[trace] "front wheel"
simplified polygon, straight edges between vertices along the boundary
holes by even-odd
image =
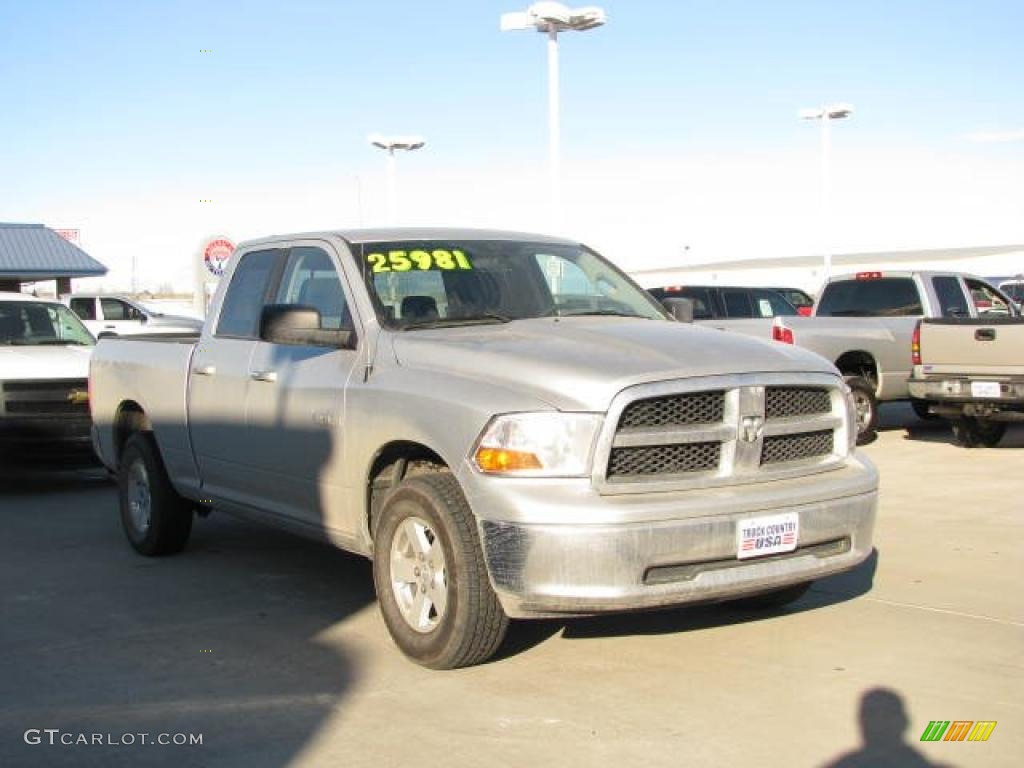
[[[485,661],[497,650],[507,630],[508,620],[489,582],[474,517],[455,477],[447,472],[409,478],[394,488],[384,500],[374,539],[374,583],[386,627],[402,652],[419,664],[436,670],[470,666]]]
[[[866,378],[858,376],[850,376],[844,379],[851,390],[855,409],[855,417],[857,432],[857,445],[863,445],[875,440],[878,420],[878,406],[873,383]]]
[[[158,556],[180,552],[186,545],[192,526],[192,504],[178,494],[171,484],[151,433],[140,432],[131,436],[123,449],[118,471],[118,478],[121,520],[127,537],[135,551],[147,556]]]
[[[1000,442],[1006,431],[1007,423],[982,420],[972,417],[964,417],[954,422],[952,426],[954,437],[959,445],[968,448],[983,447],[994,447]]]

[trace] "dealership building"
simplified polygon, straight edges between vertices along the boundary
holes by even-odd
[[[76,278],[103,276],[108,269],[67,238],[77,236],[77,230],[67,230],[65,236],[41,224],[0,223],[0,291],[20,291],[23,284],[52,280],[56,282],[56,295],[65,295],[71,292],[71,279]]]
[[[801,288],[813,294],[818,292],[824,279],[823,257],[819,255],[773,258],[746,258],[674,267],[664,267],[631,271],[633,278],[645,288],[679,285],[734,285]],[[1009,278],[1024,274],[1024,245],[1006,245],[888,252],[874,252],[839,254],[832,258],[832,275],[871,271],[904,271],[925,270],[963,272],[990,278]]]

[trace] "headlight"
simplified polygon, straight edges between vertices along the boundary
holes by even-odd
[[[589,474],[594,442],[602,422],[601,414],[543,412],[510,414],[495,417],[489,423],[478,440],[472,458],[477,468],[484,473],[528,477],[581,477]]]

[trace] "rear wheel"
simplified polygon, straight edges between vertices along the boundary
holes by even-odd
[[[736,607],[759,610],[764,610],[783,607],[800,599],[811,588],[812,582],[805,582],[739,599],[729,602]]]
[[[129,438],[123,450],[118,473],[121,520],[126,535],[134,549],[141,554],[149,556],[165,555],[180,552],[185,546],[191,531],[193,504],[177,494],[171,484],[151,433],[139,431]]]
[[[399,484],[384,500],[374,539],[374,580],[381,611],[390,634],[403,653],[421,665],[436,669],[448,669],[482,663],[497,650],[506,632],[509,622],[490,584],[478,538],[475,519],[454,476],[445,472],[412,477]]]
[[[859,376],[849,376],[844,379],[851,390],[855,408],[855,418],[857,430],[857,445],[863,445],[875,440],[878,418],[878,408],[874,384],[866,378]]]
[[[984,447],[995,447],[1006,433],[1007,423],[982,420],[972,417],[963,417],[953,423],[952,427],[954,436],[959,445],[967,448]]]

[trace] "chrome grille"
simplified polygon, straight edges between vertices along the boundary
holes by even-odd
[[[595,454],[593,482],[601,493],[622,493],[724,486],[799,476],[840,466],[846,457],[850,431],[839,378],[825,373],[765,373],[715,376],[632,386],[613,399]]]
[[[829,455],[833,450],[834,438],[832,429],[806,433],[765,437],[763,445],[761,459],[761,465],[803,460]]]
[[[669,474],[667,475],[716,470],[720,459],[721,444],[716,442],[705,442],[674,445],[616,448],[612,451],[608,469],[608,478],[630,477]]]
[[[765,395],[765,415],[768,419],[826,413],[831,410],[831,400],[827,390],[819,388],[793,387],[767,387]]]
[[[641,428],[710,423],[722,420],[724,405],[724,391],[683,394],[639,400],[632,403],[624,410],[619,422],[619,428]]]
[[[69,379],[46,381],[5,381],[0,388],[0,411],[4,411],[9,417],[54,417],[70,415],[88,417],[89,409],[87,398],[88,382],[84,379]]]

